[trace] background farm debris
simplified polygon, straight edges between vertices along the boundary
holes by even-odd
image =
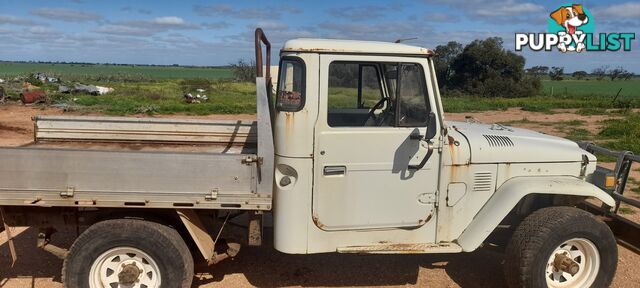
[[[29,91],[36,90],[40,89],[40,87],[32,84],[28,82],[23,82],[22,87],[24,91]]]
[[[4,79],[0,79],[0,83],[4,83],[6,81]]]
[[[207,102],[209,99],[207,95],[196,94],[195,96],[191,93],[185,93],[184,96],[186,103],[192,104],[197,103]],[[203,89],[199,89],[197,90],[201,90],[205,91]]]
[[[20,100],[21,100],[23,104],[32,104],[42,102],[46,100],[46,95],[44,91],[38,90],[36,91],[27,91],[20,94]]]
[[[114,90],[113,88],[100,86],[92,85],[90,85],[76,84],[74,88],[74,92],[85,93],[91,94],[94,95],[102,95],[113,92]],[[63,93],[67,93],[65,92],[60,92]],[[59,89],[60,91],[60,86]]]
[[[48,82],[53,83],[58,82],[58,78],[46,74],[46,73],[37,72],[33,74],[33,77],[37,79],[42,82],[46,83]]]
[[[72,89],[67,86],[63,85],[59,85],[58,88],[58,93],[70,93]]]

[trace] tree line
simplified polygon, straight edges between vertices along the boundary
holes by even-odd
[[[631,80],[636,74],[621,67],[609,68],[611,67],[604,65],[606,66],[601,66],[594,69],[590,73],[582,70],[576,71],[570,74],[574,79],[581,80],[585,79],[589,80],[589,75],[597,80],[602,80],[606,78],[610,79],[611,81],[618,80]],[[550,80],[562,81],[567,74],[564,73],[564,67],[534,66],[525,70],[526,74],[536,77],[549,76]]]

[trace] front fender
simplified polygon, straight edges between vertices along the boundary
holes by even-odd
[[[592,184],[581,179],[569,176],[546,176],[544,177],[515,177],[506,181],[494,194],[474,218],[470,224],[463,232],[456,242],[467,252],[477,249],[483,242],[523,197],[530,194],[547,194],[595,197],[610,206],[615,206],[615,200],[608,194]]]

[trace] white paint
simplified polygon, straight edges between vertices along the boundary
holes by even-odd
[[[598,199],[610,206],[614,206],[616,201],[609,195],[595,186],[580,179],[568,176],[544,176],[542,177],[516,177],[506,181],[486,203],[482,209],[456,241],[462,247],[464,251],[472,251],[478,248],[480,245],[517,203],[525,196],[531,194],[546,194],[569,195],[593,197]]]

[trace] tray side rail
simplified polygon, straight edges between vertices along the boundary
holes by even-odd
[[[165,208],[263,210],[271,210],[271,193],[259,193],[257,186],[257,170],[256,155],[239,154],[185,153],[100,151],[86,150],[28,148],[1,148],[0,155],[3,164],[0,168],[0,206],[82,207],[139,208]]]

